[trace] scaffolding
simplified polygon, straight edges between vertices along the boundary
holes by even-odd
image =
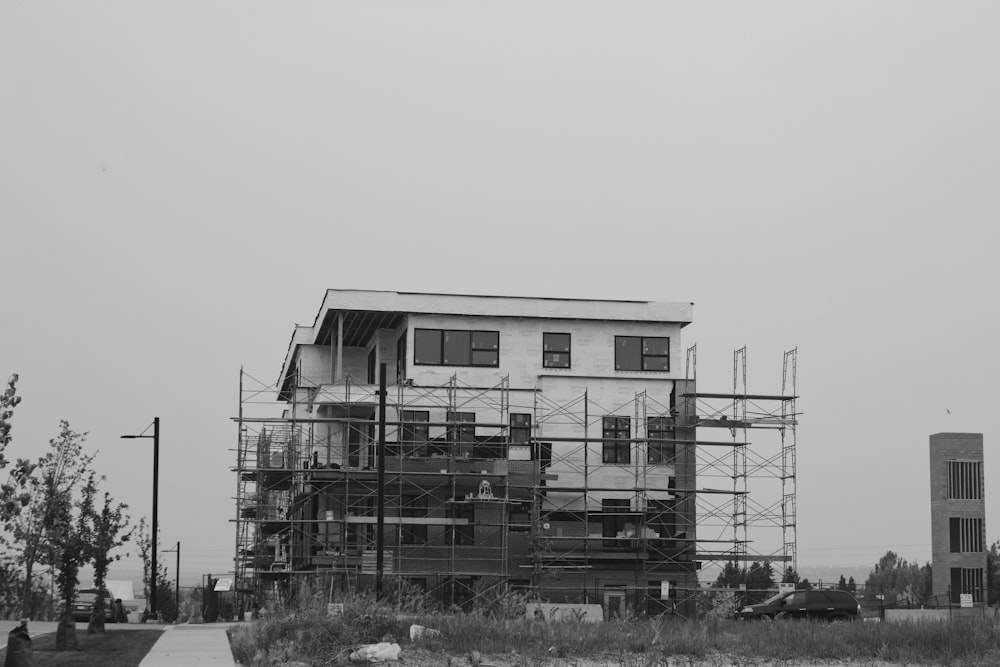
[[[722,528],[731,534],[728,548],[717,552],[699,551],[699,559],[705,562],[734,563],[746,568],[747,562],[776,563],[797,570],[796,457],[798,412],[796,406],[797,347],[784,353],[780,394],[757,394],[748,392],[747,351],[745,346],[733,351],[733,391],[725,393],[690,392],[685,397],[696,402],[697,427],[729,431],[730,441],[719,441],[716,445],[730,451],[712,456],[703,448],[699,459],[698,474],[702,486],[712,479],[731,480],[731,496],[699,493],[699,527],[706,528],[716,519],[728,520]],[[694,379],[696,372],[696,347],[688,349],[687,377]],[[711,579],[711,568],[706,568],[701,577],[704,582]],[[712,502],[723,497],[723,502]]]
[[[795,351],[787,352],[781,396],[747,394],[745,348],[734,353],[734,391],[724,394],[698,393],[695,388],[695,348],[688,350],[688,377],[618,398],[597,400],[588,387],[556,400],[539,387],[511,387],[507,376],[490,386],[469,386],[455,374],[443,385],[423,386],[402,380],[380,397],[378,385],[354,382],[349,375],[329,384],[312,384],[297,375],[292,389],[262,383],[241,370],[236,475],[236,589],[243,607],[262,597],[287,595],[297,579],[318,579],[327,587],[370,586],[379,572],[419,588],[449,607],[472,608],[506,587],[519,588],[540,601],[601,603],[607,611],[626,606],[652,613],[694,614],[694,600],[712,565],[735,560],[795,561]],[[750,445],[748,433],[773,428],[781,434],[778,453]],[[775,550],[758,551],[757,530],[776,526],[782,530],[782,541]],[[698,427],[729,429],[730,440],[700,440]],[[384,486],[378,487],[377,446],[385,440]],[[382,534],[378,535],[376,510],[380,489],[385,508]],[[768,485],[758,488],[759,477],[781,480],[774,500]],[[759,405],[773,403],[778,410],[763,411]]]

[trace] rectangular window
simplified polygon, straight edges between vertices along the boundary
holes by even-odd
[[[655,337],[615,336],[615,369],[631,371],[669,371],[669,337]]]
[[[947,498],[963,500],[981,500],[983,496],[983,477],[981,460],[951,460],[947,462],[948,474],[948,481]]]
[[[647,417],[646,425],[647,445],[647,463],[674,465],[676,454],[676,443],[664,441],[672,440],[676,437],[673,426],[673,419],[669,417]]]
[[[475,441],[475,413],[471,412],[456,412],[448,411],[447,416],[447,422],[456,422],[456,424],[450,425],[448,431],[448,438],[451,443],[471,443]]]
[[[499,367],[499,331],[446,330],[430,329],[414,329],[414,363],[420,365]]]
[[[630,509],[630,499],[602,499],[603,524],[602,535],[606,538],[613,538],[626,537],[626,525],[629,521],[627,514]],[[621,547],[628,548],[628,542],[624,540],[613,540],[609,539],[603,541],[604,547],[609,548]]]
[[[984,519],[980,518],[965,518],[953,517],[949,519],[950,529],[950,552],[955,553],[980,553],[985,551]]]
[[[402,496],[400,500],[399,517],[427,518],[427,496]],[[427,524],[414,524],[400,523],[400,544],[424,544],[427,540]]]
[[[570,353],[571,351],[571,335],[568,333],[543,333],[543,367],[548,368],[571,368],[571,363]]]
[[[960,594],[972,594],[974,602],[979,603],[984,602],[984,572],[982,568],[956,568],[950,568],[950,575],[951,601],[954,603],[960,603]]]
[[[454,412],[450,411],[445,414],[449,425],[447,429],[447,440],[452,452],[440,452],[454,456],[472,455],[473,447],[475,443],[475,412]]]
[[[474,545],[475,530],[474,521],[475,520],[474,507],[471,503],[457,503],[449,506],[447,512],[448,517],[456,519],[464,519],[467,523],[451,525],[445,534],[447,545]]]
[[[365,549],[373,548],[374,536],[374,524],[360,523],[352,523],[348,522],[346,528],[346,539],[348,547]],[[368,496],[352,499],[349,503],[347,510],[348,515],[353,515],[361,517],[370,517],[375,516],[375,498]]]
[[[610,463],[625,464],[630,463],[630,455],[631,445],[629,441],[630,435],[630,417],[606,416],[603,417],[602,444],[602,459],[604,463]]]
[[[401,415],[401,432],[400,442],[403,455],[418,456],[426,456],[429,438],[429,411],[402,410]]]
[[[511,413],[509,417],[510,419],[510,444],[515,445],[528,445],[531,437],[531,414],[523,413]]]

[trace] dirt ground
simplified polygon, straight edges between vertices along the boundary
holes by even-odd
[[[904,663],[893,663],[869,660],[862,661],[814,660],[779,660],[738,656],[713,655],[699,658],[691,656],[672,656],[665,659],[642,654],[583,657],[547,658],[509,654],[473,654],[461,656],[447,656],[423,649],[406,647],[400,655],[400,667],[609,667],[904,667]]]

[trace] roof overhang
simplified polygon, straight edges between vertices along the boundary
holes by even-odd
[[[666,302],[468,295],[361,290],[328,289],[312,326],[297,325],[293,332],[279,379],[279,394],[287,394],[299,346],[311,344],[330,344],[338,327],[338,316],[343,314],[344,346],[361,346],[376,330],[397,327],[406,314],[454,315],[470,315],[474,316],[645,322],[679,324],[682,328],[693,321],[693,302]]]

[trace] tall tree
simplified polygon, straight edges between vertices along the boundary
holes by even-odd
[[[714,585],[718,588],[738,588],[745,583],[746,577],[746,573],[745,569],[740,567],[735,561],[728,561],[718,576]]]
[[[890,550],[881,557],[866,581],[865,588],[877,593],[897,595],[900,601],[912,604],[917,604],[925,600],[930,593],[932,572],[930,562],[921,567],[917,562],[909,562],[894,552]]]
[[[752,563],[747,572],[747,580],[748,598],[753,604],[762,601],[768,597],[768,592],[775,587],[773,568],[772,564],[768,561]]]
[[[24,484],[29,498],[22,512],[7,519],[7,528],[12,539],[9,545],[24,573],[22,592],[22,615],[29,619],[33,614],[32,604],[33,566],[40,563],[56,565],[55,544],[52,539],[61,533],[53,529],[66,519],[60,513],[71,511],[75,492],[89,472],[94,456],[83,451],[86,434],[73,431],[67,421],[61,421],[59,436],[50,440],[50,450],[38,460],[33,473]]]

